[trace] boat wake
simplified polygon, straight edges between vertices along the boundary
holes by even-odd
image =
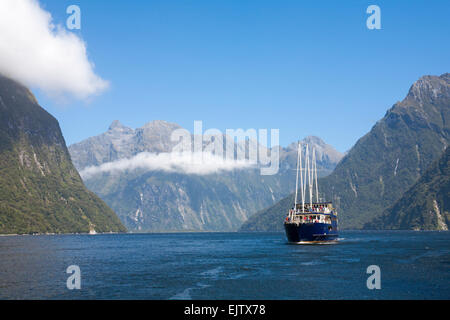
[[[319,241],[309,241],[291,242],[286,242],[286,244],[293,245],[321,245],[338,244],[341,239],[339,238],[335,240]],[[343,237],[342,239],[344,239]]]

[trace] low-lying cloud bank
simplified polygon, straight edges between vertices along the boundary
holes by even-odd
[[[102,79],[94,73],[94,65],[88,60],[85,43],[75,34],[66,30],[61,26],[55,26],[52,22],[52,17],[50,13],[41,8],[37,0],[0,0],[0,73],[12,78],[30,87],[38,87],[51,96],[73,96],[79,99],[84,99],[101,92],[108,87],[108,82]]]
[[[231,171],[237,169],[242,169],[256,167],[256,165],[245,160],[225,159],[210,153],[203,152],[195,153],[160,153],[158,154],[146,152],[142,152],[131,158],[127,159],[122,159],[115,161],[102,164],[99,166],[90,166],[80,171],[80,174],[83,179],[89,179],[97,174],[104,173],[111,173],[139,169],[143,169],[151,171],[156,171],[175,172],[189,174],[205,175],[215,173],[222,171]]]

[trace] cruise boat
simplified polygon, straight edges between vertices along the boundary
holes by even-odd
[[[298,147],[298,151],[296,177],[296,187],[294,205],[289,211],[285,219],[284,224],[287,239],[289,243],[305,244],[322,243],[332,243],[337,241],[338,237],[338,222],[336,209],[333,206],[332,202],[319,201],[315,148],[312,149],[312,153],[310,156],[308,144],[306,145],[305,154],[305,168],[302,164],[302,155],[301,146],[299,142]],[[301,201],[298,201],[298,194],[299,190]],[[308,191],[309,199],[307,199],[306,191]],[[299,176],[300,178],[300,191],[299,188]],[[314,199],[314,190],[315,192],[315,202]]]

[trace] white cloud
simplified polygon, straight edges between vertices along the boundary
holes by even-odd
[[[75,34],[53,24],[51,14],[41,8],[37,0],[0,0],[0,73],[15,79],[28,86],[38,87],[51,96],[70,95],[80,99],[84,99],[99,93],[108,87],[108,82],[102,79],[94,73],[93,64],[88,60],[85,43]]]
[[[160,153],[158,154],[146,152],[142,152],[131,158],[127,159],[122,159],[112,162],[105,163],[98,166],[92,166],[81,170],[80,174],[83,179],[88,179],[99,173],[109,173],[120,172],[128,170],[143,169],[151,171],[156,171],[175,172],[189,174],[205,175],[225,171],[255,167],[255,165],[245,160],[226,159],[206,152],[190,153],[186,152],[182,153],[175,152],[169,153]]]

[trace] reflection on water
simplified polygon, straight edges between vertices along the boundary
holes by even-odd
[[[5,299],[249,299],[450,299],[450,232],[384,231],[380,232],[358,231],[342,232],[339,244],[323,246],[315,245],[287,245],[283,233],[207,233],[94,235],[14,236],[0,237],[0,298]],[[378,265],[381,269],[381,290],[368,290],[366,286],[367,275],[366,270],[369,265]],[[81,290],[67,290],[66,285],[68,265],[79,265],[81,270]]]

